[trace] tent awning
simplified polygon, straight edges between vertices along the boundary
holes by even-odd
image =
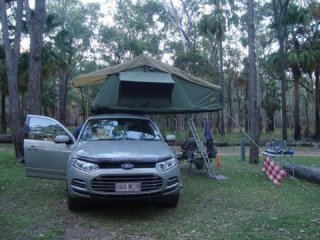
[[[87,74],[79,75],[73,79],[73,86],[78,87],[89,85],[98,84],[102,84],[107,80],[108,76],[116,73],[128,71],[132,69],[144,66],[150,67],[158,71],[182,78],[187,81],[213,89],[220,90],[220,87],[212,83],[203,80],[179,69],[175,67],[152,58],[149,56],[143,54],[135,58],[124,63],[112,66],[93,72]]]
[[[128,72],[120,72],[119,75],[119,79],[122,81],[134,82],[147,83],[157,83],[170,84],[174,84],[174,82],[171,76],[172,75],[167,73],[153,72],[141,72],[132,71]]]

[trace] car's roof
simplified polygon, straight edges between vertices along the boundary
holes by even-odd
[[[105,118],[114,119],[120,118],[141,119],[148,120],[150,119],[144,116],[131,114],[120,113],[116,113],[118,114],[104,114],[94,115],[89,117],[88,120],[95,119],[107,119]]]

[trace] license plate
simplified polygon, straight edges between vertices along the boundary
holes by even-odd
[[[118,192],[140,192],[141,190],[141,183],[139,182],[132,182],[128,183],[115,183],[115,191]]]

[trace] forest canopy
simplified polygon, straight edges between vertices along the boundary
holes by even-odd
[[[19,139],[23,134],[23,122],[26,114],[42,114],[56,118],[63,123],[70,126],[80,124],[90,113],[91,103],[99,90],[99,86],[88,86],[76,88],[71,84],[73,77],[125,62],[142,54],[146,54],[165,63],[172,65],[206,81],[220,86],[223,94],[224,111],[211,116],[220,123],[214,126],[222,133],[236,131],[240,126],[248,130],[251,125],[258,125],[261,131],[273,131],[277,128],[282,128],[282,138],[288,139],[286,128],[294,128],[294,140],[300,140],[305,137],[320,138],[320,120],[319,116],[320,88],[319,82],[320,60],[320,4],[318,0],[304,1],[277,0],[259,1],[209,0],[128,0],[106,1],[55,0],[49,1],[1,1],[0,71],[1,117],[0,125],[2,133],[6,132],[9,123],[15,139]],[[258,117],[254,121],[251,114],[252,110]],[[257,69],[251,73],[252,65]],[[182,122],[177,128],[184,127]],[[228,112],[228,117],[224,116],[224,112]]]

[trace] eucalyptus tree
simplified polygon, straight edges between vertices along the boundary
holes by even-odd
[[[100,5],[97,3],[84,4],[78,0],[60,0],[58,1],[53,1],[48,3],[48,12],[57,16],[59,16],[60,25],[56,30],[53,37],[50,38],[55,47],[55,50],[60,60],[58,65],[57,84],[58,105],[59,119],[62,123],[66,123],[66,116],[67,96],[70,89],[70,82],[73,72],[77,65],[77,63],[80,59],[90,57],[90,49],[95,48],[92,45],[96,33],[94,30],[98,25],[99,17],[101,16],[100,11]]]
[[[303,107],[303,109],[304,117],[305,121],[304,122],[305,128],[304,126],[303,135],[307,138],[312,137],[312,124],[310,124],[310,117],[312,112],[311,107],[313,104],[315,100],[314,91],[313,92],[314,87],[314,83],[312,77],[312,76],[304,74],[302,78],[302,80],[303,84],[301,84],[300,99],[300,103]]]
[[[146,52],[160,58],[162,55],[161,45],[161,40],[164,39],[165,28],[165,24],[159,24],[159,19],[163,12],[162,6],[156,1],[139,1],[135,2],[130,0],[128,1],[121,0],[117,2],[117,9],[113,16],[114,24],[101,26],[99,30],[99,52],[101,52],[102,58],[105,61],[109,64],[117,64]]]
[[[267,54],[260,59],[262,80],[261,87],[262,91],[261,94],[262,98],[261,102],[261,106],[264,110],[266,115],[266,133],[274,132],[275,128],[275,115],[277,111],[281,110],[281,102],[280,87],[280,83],[278,78],[279,72],[279,58],[278,53],[272,52],[271,54]]]
[[[27,113],[32,114],[40,114],[41,108],[41,69],[42,51],[43,39],[44,25],[46,17],[45,0],[35,1],[35,7],[33,11],[30,8],[29,4],[29,0],[25,0],[25,5],[27,21],[27,26],[29,31],[30,39],[30,55],[29,60],[28,83],[28,89],[26,103],[26,107]]]
[[[224,62],[224,66],[225,68],[224,72],[226,77],[225,100],[225,109],[229,112],[230,116],[226,122],[227,124],[227,132],[231,132],[233,124],[233,119],[238,118],[240,121],[240,110],[242,106],[245,101],[239,99],[241,95],[244,96],[246,91],[238,86],[243,82],[242,76],[243,78],[243,71],[244,67],[242,61],[238,61],[244,58],[244,53],[234,46],[226,45],[225,52],[228,57]]]
[[[0,133],[5,134],[7,129],[6,114],[6,97],[8,93],[7,82],[6,73],[5,54],[4,46],[1,43],[0,46],[0,86],[1,102],[0,106],[1,111],[0,128]]]
[[[84,86],[77,89],[76,88],[72,88],[69,95],[70,97],[71,102],[77,103],[79,106],[79,116],[82,116],[81,117],[77,123],[78,124],[81,122],[85,122],[86,118],[90,115],[91,111],[91,104],[95,97],[98,93],[100,89],[101,86],[97,85],[94,85],[90,86]],[[81,67],[78,72],[78,74],[82,74],[95,71],[102,68],[101,67],[96,60],[89,60],[83,59],[81,62]]]
[[[59,65],[61,60],[56,50],[54,45],[50,42],[45,42],[42,48],[42,55],[41,78],[41,105],[43,113],[48,116],[55,116],[55,106],[57,97],[56,96],[56,80],[59,69]],[[49,15],[45,26],[47,30],[46,29],[46,33],[52,26],[50,27],[52,19]]]
[[[224,60],[223,53],[223,44],[224,34],[226,30],[226,19],[222,13],[220,8],[219,8],[211,15],[205,15],[203,16],[199,25],[199,29],[202,34],[209,37],[213,43],[213,47],[218,49],[218,59],[219,84],[221,88],[222,96],[222,100],[221,104],[224,109],[224,83],[223,58]],[[223,136],[225,134],[224,117],[224,113],[222,110],[220,118],[220,131]],[[221,7],[219,3],[218,7]]]
[[[301,82],[302,72],[303,68],[308,68],[308,65],[314,61],[314,55],[307,49],[303,47],[304,42],[307,38],[306,36],[308,32],[307,26],[309,26],[310,22],[310,15],[307,9],[303,8],[291,3],[288,7],[285,17],[287,26],[287,40],[288,52],[286,55],[286,65],[291,69],[293,78],[294,92],[294,109],[293,113],[294,117],[294,140],[301,140],[300,108],[300,101],[299,86]]]
[[[200,13],[199,11],[201,7],[203,0],[180,0],[178,4],[174,4],[173,0],[161,0],[161,3],[166,12],[166,15],[173,28],[178,32],[179,38],[182,44],[184,53],[186,54],[193,48],[196,41],[197,34],[196,36],[197,29],[196,25],[197,19]]]
[[[262,107],[265,111],[266,115],[266,132],[274,132],[275,128],[274,119],[275,112],[281,109],[280,98],[280,93],[279,95],[280,90],[279,86],[277,82],[273,77],[268,74],[268,75],[265,76],[264,81],[262,86],[264,90],[264,93],[262,99]]]
[[[259,122],[260,112],[258,104],[257,93],[257,80],[256,65],[255,42],[255,31],[254,8],[254,0],[248,0],[247,3],[248,33],[248,37],[249,55],[248,53],[249,61],[249,103],[250,107],[249,116],[250,114],[249,132],[251,137],[254,142],[251,142],[250,150],[250,154],[249,163],[259,163],[259,147],[258,147],[260,135],[259,132]]]
[[[213,65],[209,60],[211,49],[207,51],[211,43],[208,44],[208,41],[201,36],[199,31],[198,24],[205,10],[204,5],[205,1],[201,0],[193,0],[189,1],[183,0],[178,1],[166,0],[161,1],[164,11],[164,13],[160,19],[167,27],[166,40],[164,41],[166,53],[170,54],[174,61],[174,65],[189,73],[213,82],[215,81],[215,73],[216,69],[211,65]]]
[[[317,1],[313,0],[309,2],[308,7],[310,14],[311,12],[312,20],[310,26],[309,24],[310,30],[310,36],[307,42],[309,46],[308,46],[311,51],[313,52],[316,57],[309,72],[313,72],[314,73],[315,83],[314,89],[315,101],[315,127],[314,138],[319,139],[320,139],[320,76],[319,78],[320,72],[320,17],[320,3]]]
[[[15,152],[17,159],[23,157],[23,129],[21,109],[20,104],[18,90],[18,63],[20,55],[21,37],[22,27],[23,5],[23,0],[19,0],[17,1],[0,1],[2,35],[5,51],[6,70],[9,99],[9,113],[11,134],[13,139],[14,144]],[[10,17],[7,15],[10,14]]]
[[[212,13],[203,15],[199,25],[199,30],[204,36],[209,38],[212,42],[212,47],[218,49],[218,62],[219,82],[223,96],[222,97],[222,106],[224,107],[224,70],[224,51],[223,42],[225,39],[225,34],[229,25],[229,28],[232,24],[236,26],[238,25],[238,17],[236,12],[238,8],[234,1],[230,0],[209,0],[205,3],[212,8]],[[223,136],[225,132],[224,119],[224,113],[221,111],[220,128],[221,133]]]
[[[316,139],[320,139],[320,82],[319,71],[316,71],[315,74],[315,127],[314,138]]]
[[[285,17],[290,0],[272,0],[272,9],[273,13],[272,24],[276,31],[276,36],[278,41],[279,47],[279,77],[281,84],[281,100],[282,122],[282,138],[286,141],[288,137],[287,130],[287,118],[286,95],[286,84],[285,61],[285,47],[284,45],[287,32],[287,25],[285,21]]]

